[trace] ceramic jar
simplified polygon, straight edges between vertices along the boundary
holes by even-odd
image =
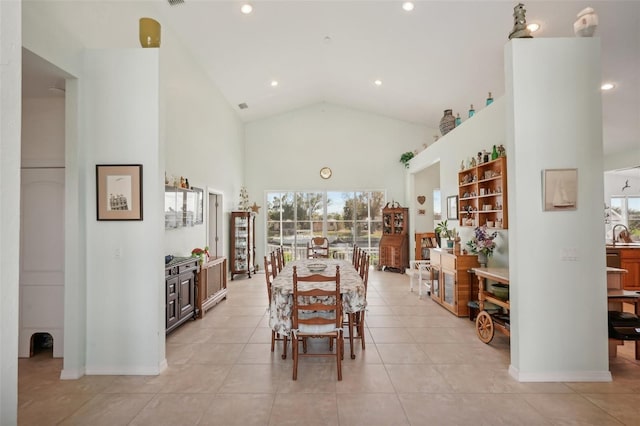
[[[440,121],[439,128],[443,136],[444,136],[454,128],[455,128],[455,118],[452,113],[452,109],[444,110],[444,115]]]

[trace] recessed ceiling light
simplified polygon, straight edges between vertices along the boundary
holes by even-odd
[[[241,9],[240,9],[243,14],[249,14],[252,12],[253,8],[251,4],[247,3],[241,6]]]
[[[382,81],[380,79],[376,79],[375,81],[374,79],[374,83],[376,86],[380,86],[382,85]]]
[[[539,30],[540,28],[540,24],[536,23],[531,23],[527,25],[527,29],[531,30],[529,31],[531,32],[535,32]]]
[[[614,87],[615,89],[615,84],[611,83],[603,83],[601,87],[601,90],[605,91],[612,90]]]
[[[273,87],[279,86],[277,85],[279,84],[278,81],[274,80],[272,80],[270,84]]]
[[[413,10],[414,8],[414,3],[411,1],[404,1],[402,5],[403,10],[408,11],[408,12]]]

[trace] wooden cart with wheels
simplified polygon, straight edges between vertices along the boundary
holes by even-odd
[[[480,311],[476,319],[476,333],[478,337],[482,342],[487,344],[491,342],[497,330],[510,337],[510,327],[509,312],[510,306],[508,298],[497,297],[487,286],[487,281],[491,280],[502,284],[509,285],[509,273],[507,268],[484,268],[472,268],[478,278],[479,282],[478,294]],[[490,302],[503,308],[507,312],[493,313],[489,313],[484,306],[485,302]]]

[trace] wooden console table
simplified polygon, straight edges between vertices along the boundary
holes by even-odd
[[[211,308],[221,301],[226,298],[227,292],[227,259],[224,257],[211,258],[202,265],[198,277],[197,288],[198,286],[196,305],[198,312],[198,318],[203,318],[207,310]]]

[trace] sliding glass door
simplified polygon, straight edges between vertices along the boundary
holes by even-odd
[[[323,236],[329,239],[331,256],[335,258],[350,258],[354,243],[372,254],[372,264],[377,264],[378,245],[382,232],[382,217],[381,212],[385,198],[384,191],[352,191],[306,192],[273,191],[266,194],[267,216],[266,231],[266,253],[280,246],[284,247],[286,256],[290,259],[306,258],[306,246],[313,236]]]

